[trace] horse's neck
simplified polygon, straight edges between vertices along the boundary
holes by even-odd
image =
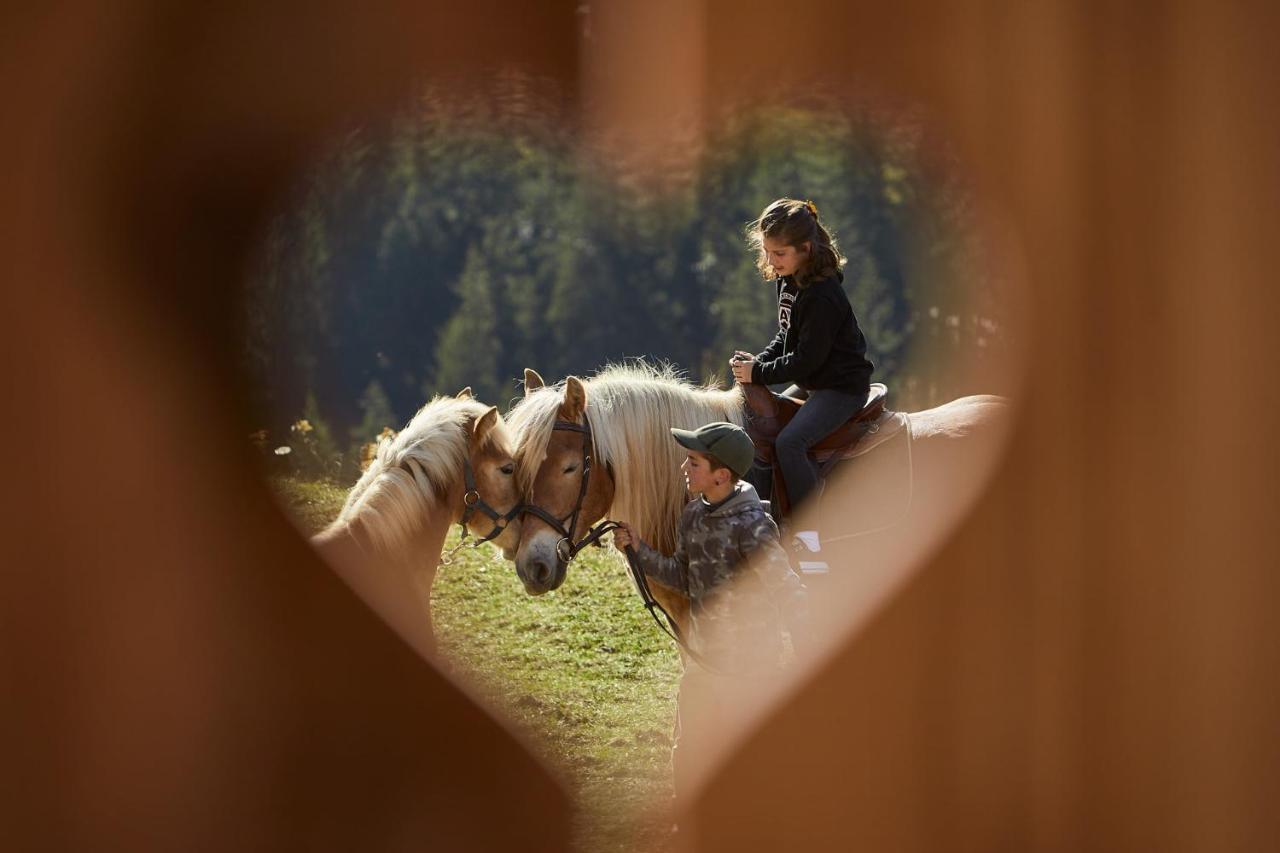
[[[430,566],[433,570],[438,564],[441,551],[450,527],[458,520],[449,513],[441,510],[425,521],[423,528],[414,536],[407,553],[403,557],[410,567]]]
[[[464,504],[465,484],[459,481],[451,484],[445,493],[436,504],[436,510],[433,514],[433,518],[428,520],[427,526],[438,533],[442,545],[451,525],[459,523],[462,517]]]
[[[725,395],[701,395],[695,393],[683,401],[687,409],[669,418],[648,422],[640,442],[650,448],[648,453],[638,459],[632,455],[630,465],[618,468],[615,474],[615,495],[610,511],[618,518],[632,525],[646,542],[662,551],[670,553],[674,548],[679,517],[688,500],[684,479],[679,470],[678,450],[669,433],[669,428],[675,426],[693,428],[712,421],[721,420],[739,424],[742,420],[741,406],[734,406],[734,399]]]
[[[434,651],[434,639],[428,607],[430,590],[439,562],[442,545],[453,518],[442,509],[426,521],[400,554],[390,555],[376,552],[358,529],[359,520],[335,523],[311,540],[341,579],[412,647],[425,657]]]

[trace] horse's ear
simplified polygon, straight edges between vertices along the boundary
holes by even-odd
[[[484,440],[489,433],[497,424],[499,416],[499,412],[497,406],[491,406],[480,417],[475,420],[472,429],[471,442],[473,446],[479,446]]]
[[[456,398],[462,400],[467,400],[474,399],[474,395],[471,386],[466,386],[456,394]]]
[[[587,402],[585,388],[581,380],[574,376],[568,376],[565,382],[564,400],[559,412],[559,416],[566,421],[576,422],[585,410]]]
[[[542,377],[534,370],[530,368],[524,368],[524,381],[525,395],[527,396],[533,391],[544,387],[545,383]]]

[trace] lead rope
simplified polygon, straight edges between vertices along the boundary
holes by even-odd
[[[439,565],[444,566],[449,566],[454,564],[454,556],[467,545],[467,539],[469,534],[469,530],[465,524],[460,524],[461,532],[460,538],[458,543],[446,553],[441,556]],[[471,546],[473,548],[478,547],[480,543],[478,542]]]

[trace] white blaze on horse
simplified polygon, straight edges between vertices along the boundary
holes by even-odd
[[[688,497],[679,466],[685,452],[671,439],[670,427],[693,429],[715,420],[744,424],[744,396],[739,385],[729,390],[691,385],[672,369],[639,364],[609,365],[587,381],[572,377],[554,386],[545,386],[536,372],[526,369],[526,395],[507,416],[516,437],[517,475],[529,506],[541,511],[525,515],[515,560],[517,572],[527,591],[534,595],[556,589],[564,580],[568,563],[593,524],[607,517],[629,523],[640,537],[665,553],[673,553],[680,513]],[[927,411],[889,416],[899,426],[907,463],[891,476],[907,479],[906,492],[914,497],[905,503],[892,536],[913,537],[924,523],[920,510],[935,510],[938,500],[967,491],[958,482],[978,483],[989,455],[979,451],[1000,435],[994,427],[1007,408],[1003,398],[980,395],[962,398]],[[839,463],[852,472],[821,498],[824,535],[840,528],[841,507],[858,504],[845,498],[845,483],[851,481],[862,492],[880,494],[879,473],[858,479],[859,465],[871,470],[865,459],[885,460],[895,454],[884,441],[862,459]],[[654,597],[681,624],[688,606],[681,592],[653,583]],[[852,525],[875,526],[880,522],[852,519]],[[589,463],[589,477],[584,485],[583,463]]]
[[[371,464],[351,490],[337,519],[312,540],[348,584],[412,646],[425,655],[435,650],[429,598],[449,526],[460,522],[471,536],[498,544],[510,558],[519,538],[519,521],[513,518],[521,499],[515,482],[514,440],[497,409],[474,400],[468,388],[455,397],[439,397],[427,403],[395,437],[382,441]]]

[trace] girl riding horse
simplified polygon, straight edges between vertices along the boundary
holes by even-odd
[[[814,491],[819,473],[808,455],[811,448],[859,411],[866,402],[873,366],[866,355],[867,344],[842,285],[844,259],[828,229],[820,222],[815,204],[784,198],[771,203],[748,229],[748,241],[759,254],[757,266],[764,278],[775,283],[778,302],[778,331],[772,342],[757,355],[738,350],[729,364],[739,383],[792,383],[784,395],[806,400],[804,405],[777,437],[774,449],[792,507],[797,507]],[[764,499],[770,497],[770,476],[757,467],[749,478]]]

